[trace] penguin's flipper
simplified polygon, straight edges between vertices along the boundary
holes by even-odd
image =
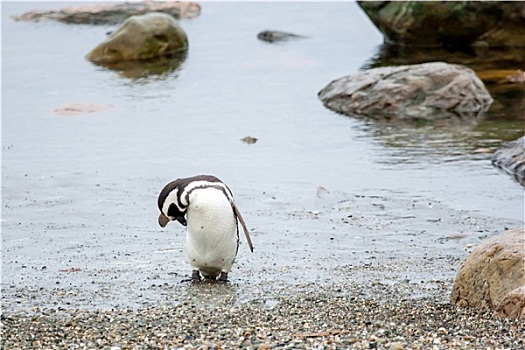
[[[250,250],[253,254],[253,245],[247,228],[244,220],[240,212],[237,207],[233,202],[232,205],[234,212],[238,219],[241,224],[242,227],[248,243]]]

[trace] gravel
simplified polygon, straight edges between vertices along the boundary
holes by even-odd
[[[263,296],[249,302],[239,302],[231,286],[208,282],[188,286],[196,295],[178,304],[163,303],[153,307],[132,309],[128,308],[104,310],[35,308],[31,311],[3,313],[1,334],[3,349],[128,349],[230,349],[234,348],[257,349],[490,349],[525,349],[525,325],[520,321],[494,318],[491,313],[478,310],[457,308],[444,300],[443,296],[404,299],[396,296],[396,289],[388,286],[370,286],[375,297],[364,296],[362,292],[364,286],[346,285],[333,286],[316,291],[303,291],[268,299]]]

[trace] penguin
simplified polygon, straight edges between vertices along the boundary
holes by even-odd
[[[158,207],[160,211],[158,222],[163,229],[170,221],[176,221],[187,228],[186,235],[187,257],[192,270],[191,281],[201,281],[201,273],[205,278],[224,282],[228,282],[228,275],[234,263],[238,252],[239,242],[239,234],[238,223],[240,222],[245,234],[250,249],[253,254],[253,246],[245,222],[235,204],[231,190],[217,177],[210,175],[198,175],[191,177],[177,179],[167,184],[160,192],[158,198]]]

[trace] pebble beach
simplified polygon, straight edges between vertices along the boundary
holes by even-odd
[[[203,297],[185,301],[176,305],[159,305],[151,308],[99,310],[65,309],[34,309],[27,312],[3,313],[2,318],[2,349],[254,349],[525,349],[525,325],[520,321],[494,318],[490,312],[455,307],[437,295],[433,298],[407,299],[395,297],[396,291],[386,287],[373,287],[376,298],[365,297],[359,289],[345,290],[348,286],[327,289],[319,292],[301,292],[268,300],[261,299],[241,303],[230,297],[214,298],[214,290],[228,288],[217,283],[204,282],[190,287],[200,290]]]

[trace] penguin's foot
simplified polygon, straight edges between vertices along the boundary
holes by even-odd
[[[192,271],[191,282],[199,282],[201,279],[200,272],[198,270],[194,270]]]
[[[194,283],[196,282],[200,282],[201,278],[200,273],[198,270],[194,270],[193,269],[191,278],[183,280],[181,281],[184,282],[190,282]]]
[[[219,275],[218,281],[224,283],[228,282],[228,273],[226,272],[221,272],[220,277]]]

